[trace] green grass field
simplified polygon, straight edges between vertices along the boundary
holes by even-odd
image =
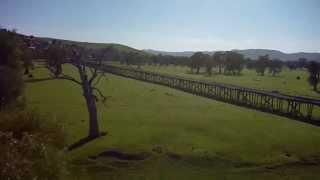
[[[100,124],[102,130],[108,131],[108,135],[92,142],[74,151],[66,154],[72,170],[66,179],[79,179],[83,180],[100,179],[174,179],[298,179],[315,179],[320,177],[320,128],[274,115],[227,104],[196,96],[165,87],[107,74],[106,78],[101,81],[100,88],[108,98],[106,104],[98,104]],[[50,80],[30,83],[26,84],[26,94],[28,105],[37,109],[42,113],[62,121],[68,134],[68,143],[72,143],[87,135],[87,111],[80,87],[72,82],[61,80]],[[148,154],[148,158],[142,161],[122,161],[110,158],[99,158],[95,160],[88,160],[88,156],[93,156],[110,149],[116,149],[123,152]],[[296,88],[299,93],[309,92],[308,87],[301,87],[297,84],[307,85],[303,79],[305,75],[301,75],[303,78],[295,84],[290,83],[296,81],[288,78],[288,84]],[[44,69],[37,68],[34,73],[34,78],[48,78],[48,72]],[[231,84],[233,78],[243,78],[243,83],[251,83],[249,76],[250,72],[245,72],[245,75],[238,77],[225,77]],[[259,82],[270,88],[279,86],[273,82],[282,83],[277,78],[265,84],[263,79]],[[185,74],[183,69],[174,70],[173,68],[160,71]],[[71,67],[65,66],[70,75],[76,75]],[[292,93],[296,90],[281,86],[284,90]],[[284,72],[281,76],[289,76],[291,72]],[[251,79],[256,78],[263,78],[252,75]],[[213,76],[208,78],[217,79]],[[259,86],[255,84],[251,86]]]
[[[203,73],[198,75],[190,73],[190,68],[186,67],[169,65],[171,66],[159,66],[147,65],[142,67],[143,69],[152,71],[171,74],[188,77],[196,79],[201,79],[213,81],[222,83],[231,84],[258,89],[270,91],[278,91],[282,93],[293,95],[307,96],[316,98],[320,98],[320,94],[314,91],[307,81],[308,76],[308,72],[305,70],[291,70],[284,68],[282,72],[278,75],[274,77],[267,73],[267,70],[265,76],[258,76],[254,70],[244,69],[240,76],[231,76],[216,74],[209,76],[204,73],[206,69],[202,69]],[[300,80],[296,79],[299,75]],[[218,72],[216,68],[214,72]]]

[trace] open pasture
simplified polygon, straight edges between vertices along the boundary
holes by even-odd
[[[232,179],[246,179],[250,178],[269,179],[293,179],[311,179],[319,176],[320,131],[318,127],[277,116],[219,102],[189,94],[165,87],[107,74],[99,86],[108,97],[106,104],[98,103],[99,119],[102,130],[108,131],[108,135],[90,143],[68,154],[68,158],[76,172],[73,176],[78,175],[80,179],[103,178],[108,177],[116,179],[145,179],[213,179],[209,177]],[[41,112],[62,120],[68,133],[68,142],[72,143],[87,135],[87,113],[84,100],[81,96],[81,90],[79,86],[63,80],[45,80],[28,83],[26,89],[27,103]],[[108,157],[98,157],[93,160],[88,160],[88,157],[95,156],[110,149],[128,153],[142,153],[147,154],[147,158],[141,161],[125,161]],[[48,72],[44,69],[38,68],[34,74],[35,79],[48,78]],[[65,66],[71,76],[77,75],[70,66]]]

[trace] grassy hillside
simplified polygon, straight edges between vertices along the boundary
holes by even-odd
[[[77,41],[65,40],[50,38],[39,38],[39,39],[47,41],[56,40],[58,40],[64,43],[69,44],[73,44],[81,46],[92,49],[98,49],[109,48],[113,48],[119,51],[120,52],[137,52],[145,54],[149,54],[145,52],[137,49],[135,49],[131,47],[120,44],[110,43],[97,43],[83,42]]]
[[[196,96],[161,86],[115,76],[109,74],[101,83],[100,88],[108,97],[106,105],[99,104],[99,116],[101,128],[108,131],[108,135],[67,154],[68,159],[73,165],[74,172],[70,175],[69,179],[160,179],[253,179],[315,179],[320,176],[319,156],[320,150],[320,128],[281,117],[219,102]],[[52,80],[28,83],[26,89],[27,103],[38,110],[64,122],[68,135],[69,144],[87,135],[87,114],[80,87],[70,82],[62,80]],[[147,159],[140,161],[127,161],[106,157],[88,160],[88,156],[94,156],[109,149],[115,149],[125,152],[147,154]],[[46,78],[48,75],[46,70],[37,68],[34,74],[35,78]],[[76,75],[71,67],[65,66],[70,75]]]

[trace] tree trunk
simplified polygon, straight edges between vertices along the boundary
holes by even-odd
[[[81,80],[83,92],[83,94],[85,98],[88,112],[89,116],[89,129],[88,136],[91,137],[97,137],[100,135],[99,128],[97,113],[96,101],[93,95],[93,91],[86,74],[85,69],[83,69],[80,67],[78,67],[79,72]]]
[[[99,136],[99,127],[97,113],[96,103],[94,98],[92,94],[90,93],[91,94],[86,94],[85,96],[87,107],[87,108],[89,115],[89,137],[95,137]]]
[[[99,127],[97,113],[97,109],[95,99],[92,93],[92,89],[88,81],[84,81],[82,86],[87,106],[87,108],[89,116],[89,137],[95,137],[99,136]]]
[[[27,67],[25,67],[25,70],[24,75],[28,75],[29,73],[29,68]]]
[[[62,68],[61,64],[57,64],[55,68],[55,77],[58,77],[62,72]]]
[[[197,74],[199,74],[200,68],[201,67],[197,67],[196,75]]]

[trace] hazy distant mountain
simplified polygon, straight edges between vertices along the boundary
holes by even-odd
[[[280,51],[275,50],[261,49],[249,49],[245,50],[234,50],[242,54],[246,57],[248,57],[252,59],[257,59],[259,56],[267,54],[269,55],[271,59],[276,58],[286,61],[297,60],[300,58],[305,58],[309,60],[311,60],[320,61],[320,53],[306,53],[302,52],[296,53],[284,53]]]
[[[143,50],[143,51],[156,55],[160,54],[163,55],[179,56],[185,57],[189,57],[193,55],[194,53],[194,51],[188,51],[176,52],[160,51],[149,49],[145,49],[147,50]],[[204,51],[204,53],[211,54],[214,52]]]
[[[275,50],[263,49],[247,49],[245,50],[232,50],[238,52],[242,54],[247,58],[248,57],[252,59],[256,59],[260,56],[268,54],[272,59],[277,58],[286,61],[296,60],[300,58],[305,58],[309,60],[311,60],[320,61],[320,53],[306,53],[302,52],[296,53],[284,53],[280,51]],[[192,56],[192,54],[196,52],[192,51],[174,52],[160,51],[148,49],[143,51],[153,54],[171,55],[174,56],[183,56],[188,57]],[[210,55],[214,53],[214,51],[204,51],[204,53],[209,54],[211,54]]]

